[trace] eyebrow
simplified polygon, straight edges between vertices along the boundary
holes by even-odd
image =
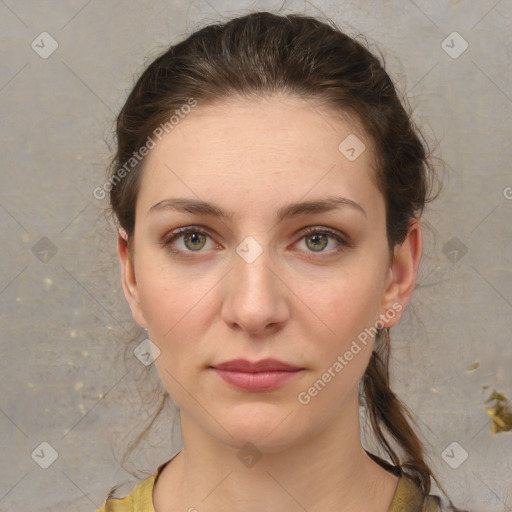
[[[298,217],[303,215],[321,213],[338,209],[343,206],[352,208],[361,213],[367,218],[366,212],[359,204],[352,200],[347,198],[335,196],[330,196],[324,199],[306,201],[288,204],[280,208],[276,213],[276,222],[280,222],[287,219]],[[227,220],[232,220],[233,216],[233,212],[226,212],[214,204],[201,200],[189,198],[174,198],[163,200],[155,204],[149,209],[148,214],[159,211],[170,209],[181,212],[186,212],[198,215],[205,215]]]

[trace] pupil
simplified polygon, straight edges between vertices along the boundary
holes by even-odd
[[[326,247],[325,246],[325,242],[323,245],[322,242],[321,237],[323,237],[326,235],[319,234],[315,234],[310,237],[310,240],[312,240],[312,243],[313,247],[320,248]]]
[[[188,235],[187,240],[191,242],[193,244],[191,245],[196,245],[200,244],[200,236],[198,233],[195,233]]]

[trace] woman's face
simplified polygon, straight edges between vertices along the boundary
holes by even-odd
[[[270,451],[302,441],[341,420],[348,410],[357,415],[358,382],[364,373],[371,354],[376,326],[394,326],[412,290],[414,247],[408,245],[392,268],[386,234],[384,199],[372,179],[370,139],[352,123],[292,96],[278,96],[260,101],[238,99],[206,106],[200,104],[151,150],[147,158],[137,201],[132,261],[122,238],[119,243],[125,293],[137,323],[148,328],[149,337],[161,352],[155,362],[164,386],[180,408],[182,419],[234,447],[249,441]],[[275,387],[244,389],[228,382],[213,367],[235,358],[257,361],[271,357],[302,369]],[[179,233],[171,240],[174,231],[190,226],[191,233]],[[174,202],[179,199],[190,202],[187,208]],[[421,237],[416,242],[416,253],[421,251]]]

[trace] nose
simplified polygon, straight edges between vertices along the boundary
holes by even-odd
[[[222,320],[232,329],[237,329],[243,331],[248,335],[265,337],[283,328],[290,316],[289,307],[290,291],[279,274],[279,270],[274,268],[268,250],[263,250],[254,260],[245,257],[243,249],[234,256],[234,265],[224,281],[224,300],[222,308]],[[263,249],[260,245],[258,252]],[[255,244],[254,239],[251,244]],[[253,245],[251,251],[255,249]]]

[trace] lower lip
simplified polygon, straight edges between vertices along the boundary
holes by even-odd
[[[221,370],[212,367],[212,370],[228,383],[240,389],[251,391],[266,391],[276,389],[295,377],[301,372],[301,370],[293,371],[273,371],[252,373]]]

